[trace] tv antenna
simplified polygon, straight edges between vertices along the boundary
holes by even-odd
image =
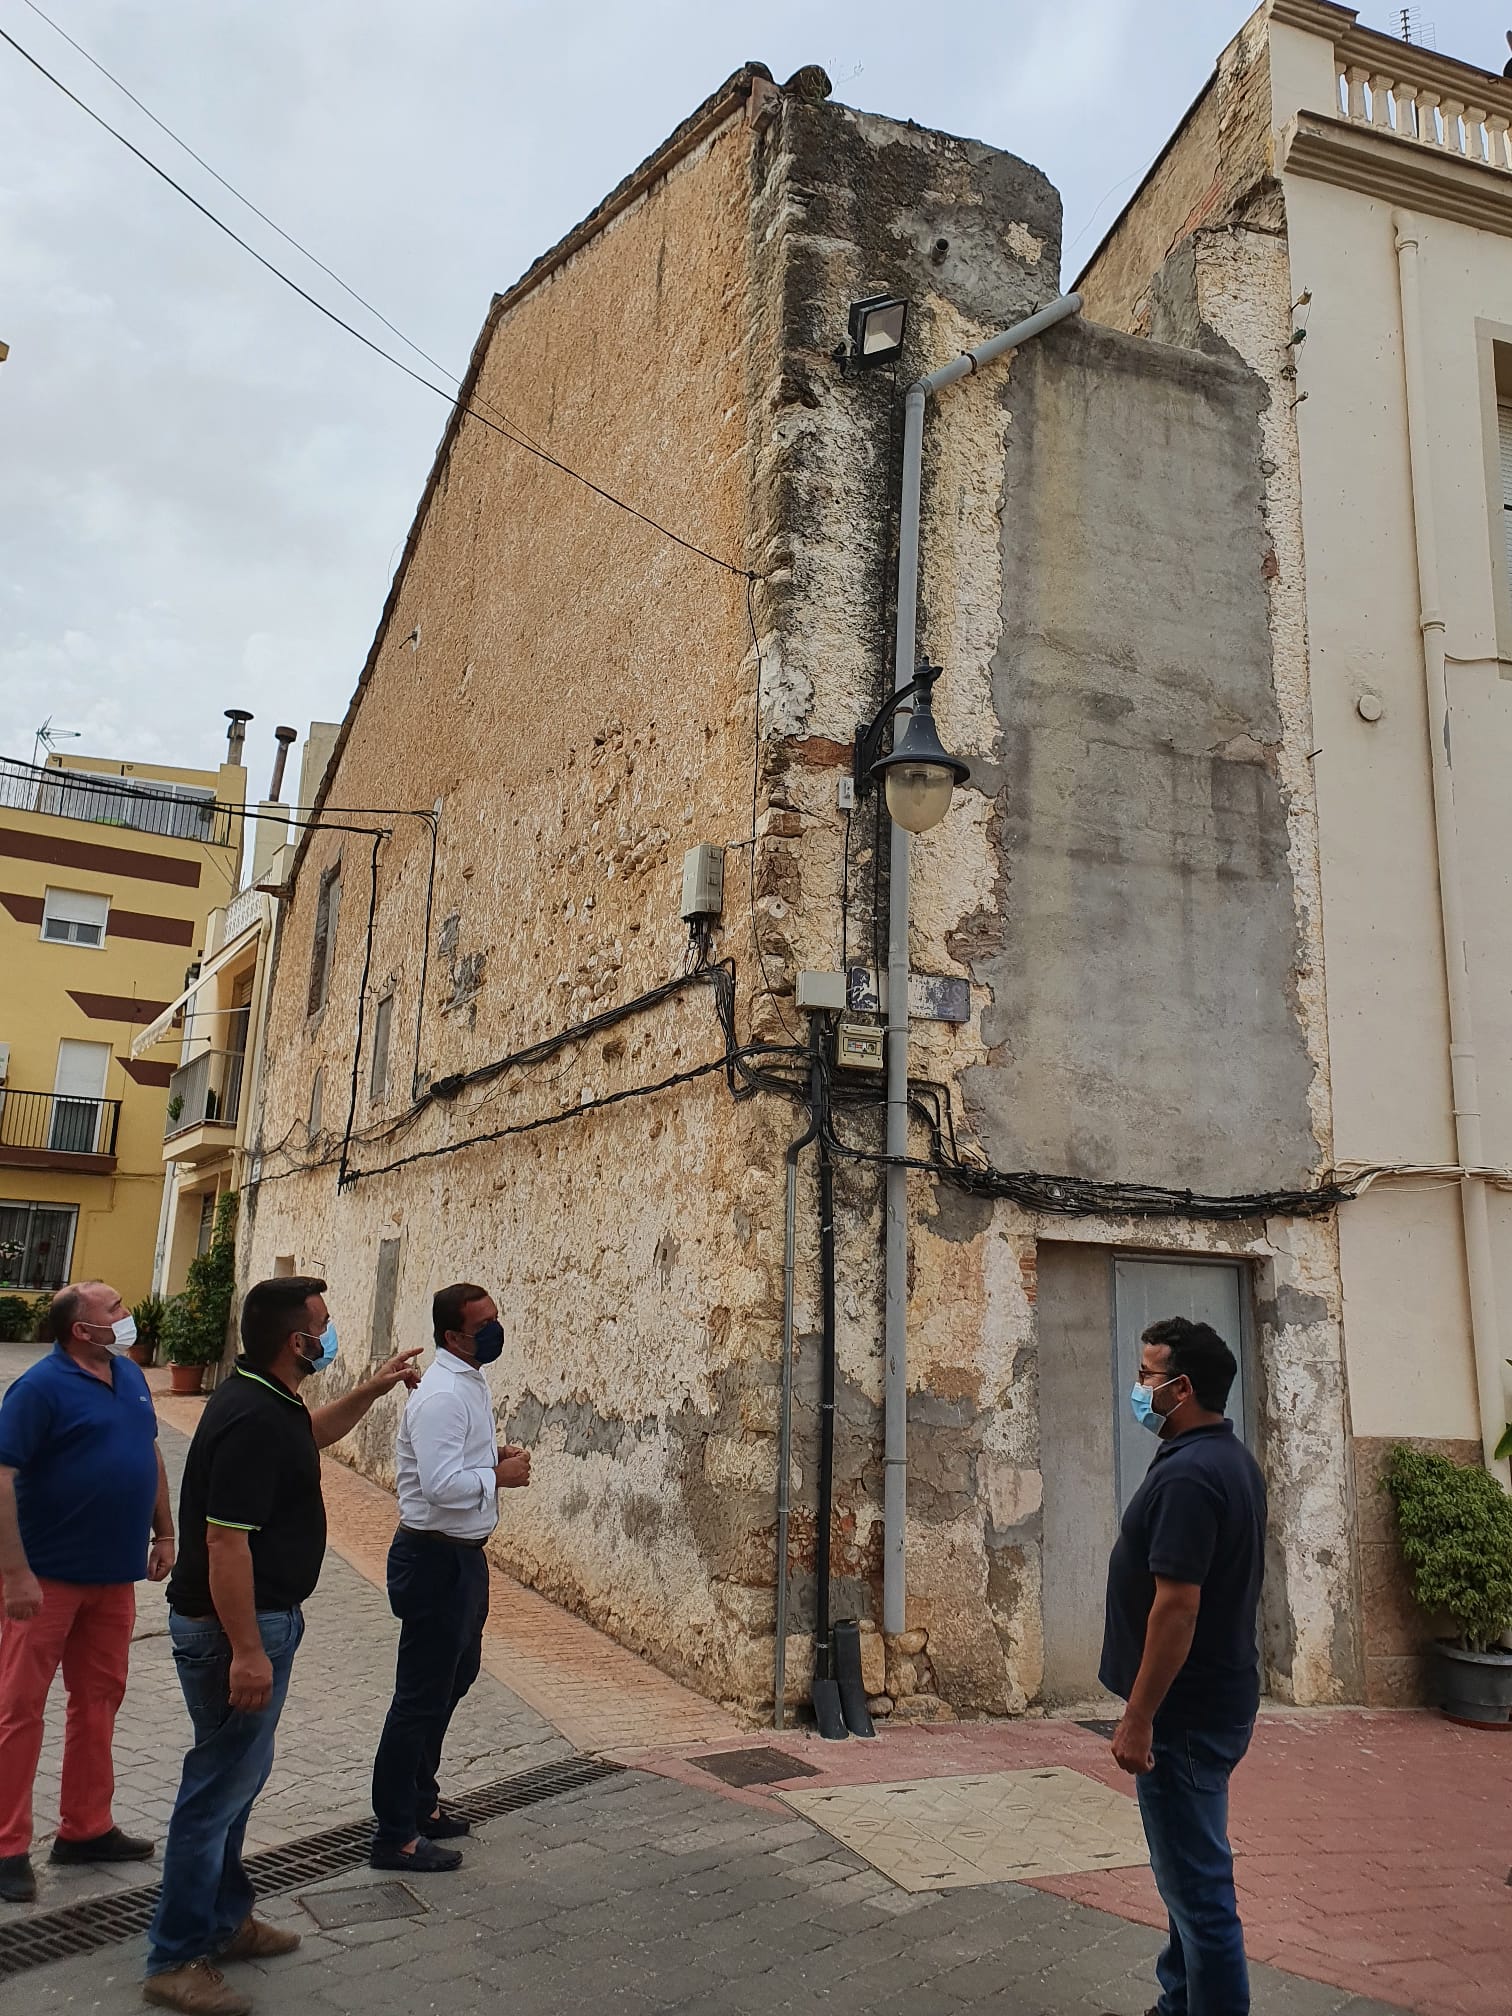
[[[32,757],[32,766],[36,767],[39,747],[47,749],[51,753],[60,739],[81,739],[82,731],[73,731],[53,728],[52,717],[48,716],[35,732]]]

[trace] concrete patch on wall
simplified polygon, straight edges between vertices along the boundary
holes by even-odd
[[[1113,1178],[1167,1182],[1178,1169],[1193,1188],[1232,1191],[1302,1184],[1317,1157],[1307,1100],[1312,1068],[1298,1015],[1294,976],[1296,931],[1285,801],[1273,766],[1281,738],[1262,567],[1266,549],[1258,429],[1264,387],[1240,366],[1087,328],[1063,329],[1015,365],[1015,424],[1009,435],[1003,640],[993,679],[1006,770],[1000,868],[1012,927],[1007,945],[976,965],[993,994],[983,1033],[999,1060],[967,1075],[972,1107],[995,1162]]]

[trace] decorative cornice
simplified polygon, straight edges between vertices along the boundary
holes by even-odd
[[[1332,43],[1338,63],[1431,89],[1458,103],[1469,103],[1486,112],[1512,112],[1512,84],[1498,74],[1416,43],[1410,43],[1358,24],[1357,11],[1322,0],[1271,0],[1270,19],[1273,24],[1296,28]]]
[[[1487,166],[1353,123],[1313,113],[1299,113],[1280,134],[1281,172],[1308,177],[1479,229],[1512,237],[1512,177]]]
[[[1340,5],[1329,4],[1329,0],[1271,0],[1270,17],[1272,22],[1314,33],[1328,39],[1335,39],[1353,27],[1357,19],[1356,11]]]

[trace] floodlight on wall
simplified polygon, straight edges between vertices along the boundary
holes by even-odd
[[[938,824],[948,811],[954,789],[970,776],[970,766],[947,752],[939,740],[932,710],[932,688],[941,675],[940,669],[925,662],[907,685],[892,694],[871,723],[857,730],[855,749],[855,778],[858,795],[872,778],[884,784],[888,812],[895,823],[909,833],[923,833]],[[911,702],[913,707],[905,728],[888,755],[879,754],[892,716]]]
[[[852,303],[849,313],[850,349],[845,355],[846,368],[861,369],[897,363],[902,353],[909,306],[907,299],[881,294]]]

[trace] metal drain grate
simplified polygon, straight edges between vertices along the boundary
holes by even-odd
[[[0,1980],[133,1937],[148,1928],[160,1893],[158,1884],[121,1891],[0,1926]],[[364,1818],[247,1858],[246,1870],[255,1888],[264,1895],[279,1894],[365,1865],[372,1834],[372,1820]],[[449,1809],[473,1822],[487,1820],[567,1793],[622,1772],[623,1766],[595,1758],[575,1757],[505,1778],[449,1801]]]
[[[765,1745],[696,1756],[687,1760],[702,1771],[735,1788],[777,1783],[819,1775],[817,1768],[774,1747]]]

